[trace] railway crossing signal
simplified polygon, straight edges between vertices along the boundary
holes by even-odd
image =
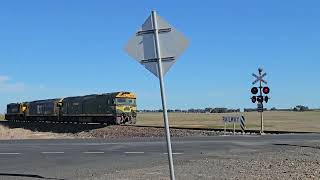
[[[262,103],[263,103],[264,99],[263,96],[257,96],[257,102]]]
[[[258,88],[257,87],[253,87],[251,90],[252,95],[253,94],[257,94],[258,92]]]
[[[257,97],[255,96],[253,96],[251,97],[252,103],[256,103],[257,99]]]
[[[270,90],[269,87],[263,87],[263,93],[265,94],[269,94]]]
[[[158,78],[159,78],[161,95],[163,112],[165,130],[166,134],[167,146],[171,180],[175,180],[171,144],[170,135],[166,102],[166,98],[163,77],[170,68],[176,61],[176,60],[187,47],[188,43],[187,39],[181,33],[176,30],[164,20],[159,16],[157,16],[156,12],[152,11],[151,15],[147,19],[138,31],[129,41],[125,48],[126,52],[135,59]]]
[[[259,87],[253,87],[251,88],[251,92],[253,95],[251,98],[252,103],[258,103],[257,106],[257,111],[261,113],[261,128],[260,132],[262,135],[264,130],[263,117],[263,102],[268,103],[268,102],[270,98],[266,95],[270,93],[270,88],[266,86],[263,87],[262,85],[267,83],[268,82],[263,79],[267,74],[268,73],[262,73],[264,69],[260,68],[258,70],[259,74],[257,75],[253,73],[252,76],[256,78],[252,83],[252,85],[257,84],[255,83],[259,82]]]

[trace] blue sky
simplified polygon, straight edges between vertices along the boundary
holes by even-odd
[[[320,1],[311,1],[273,0],[267,1],[239,1],[235,0],[219,1],[131,1],[82,1],[78,0],[58,1],[0,1],[0,112],[4,112],[6,103],[41,99],[117,91],[122,90],[137,92],[139,109],[159,109],[161,105],[158,80],[148,71],[125,53],[123,49],[129,39],[150,14],[151,10],[157,10],[158,14],[180,31],[189,39],[190,45],[165,77],[168,104],[168,108],[211,107],[224,107],[234,108],[255,107],[250,101],[250,91],[252,78],[251,73],[256,72],[258,67],[263,67],[268,73],[267,80],[271,89],[271,100],[266,107],[290,107],[300,104],[320,108],[319,84],[320,48]]]

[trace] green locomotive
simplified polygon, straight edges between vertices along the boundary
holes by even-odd
[[[116,92],[112,93],[96,94],[91,95],[72,97],[60,98],[34,101],[30,102],[16,103],[7,104],[7,112],[5,115],[5,119],[10,121],[41,121],[64,122],[100,123],[105,124],[136,124],[136,113],[137,109],[136,102],[136,97],[134,93],[130,92]]]

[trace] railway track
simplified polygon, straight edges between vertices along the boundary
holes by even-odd
[[[6,126],[10,128],[22,128],[39,131],[43,131],[47,132],[51,130],[59,133],[68,132],[72,133],[102,128],[108,125],[103,125],[96,123],[91,123],[87,124],[83,123],[68,122],[45,122],[47,121],[39,122],[16,121],[0,121],[0,125]],[[187,127],[179,127],[173,126],[169,129],[182,130],[188,130],[205,131],[224,132],[224,128],[209,128]],[[281,131],[269,130],[265,130],[264,133],[267,134],[309,134],[313,133],[318,135],[320,132],[297,131]],[[164,127],[162,126],[140,125],[119,125],[122,126],[132,127],[151,128],[157,128],[159,129]],[[243,132],[246,134],[259,134],[260,130],[248,129]],[[233,129],[227,127],[226,132],[229,134],[233,132]],[[238,134],[242,133],[242,130],[237,129],[234,131]]]
[[[268,130],[264,130],[264,133],[267,134],[310,134],[314,133],[315,134],[319,134],[320,132],[316,132],[298,131],[282,131]],[[191,130],[207,131],[211,131],[224,132],[224,129],[222,128],[209,128],[185,127],[178,127],[172,126],[174,127],[170,127],[170,129],[174,129]],[[122,126],[126,126],[143,127],[161,128],[163,128],[163,126],[158,126],[140,125],[120,125]],[[249,134],[259,134],[260,132],[260,130],[259,130],[248,129],[244,131],[244,133]],[[233,129],[227,128],[226,131],[227,133],[233,132]],[[238,129],[236,129],[235,132],[238,133],[242,133],[242,130]]]

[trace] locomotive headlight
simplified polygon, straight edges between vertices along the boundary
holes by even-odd
[[[131,111],[135,112],[137,109],[135,106],[131,106]]]
[[[21,107],[22,112],[25,112],[27,109],[27,105],[22,105],[22,109]]]

